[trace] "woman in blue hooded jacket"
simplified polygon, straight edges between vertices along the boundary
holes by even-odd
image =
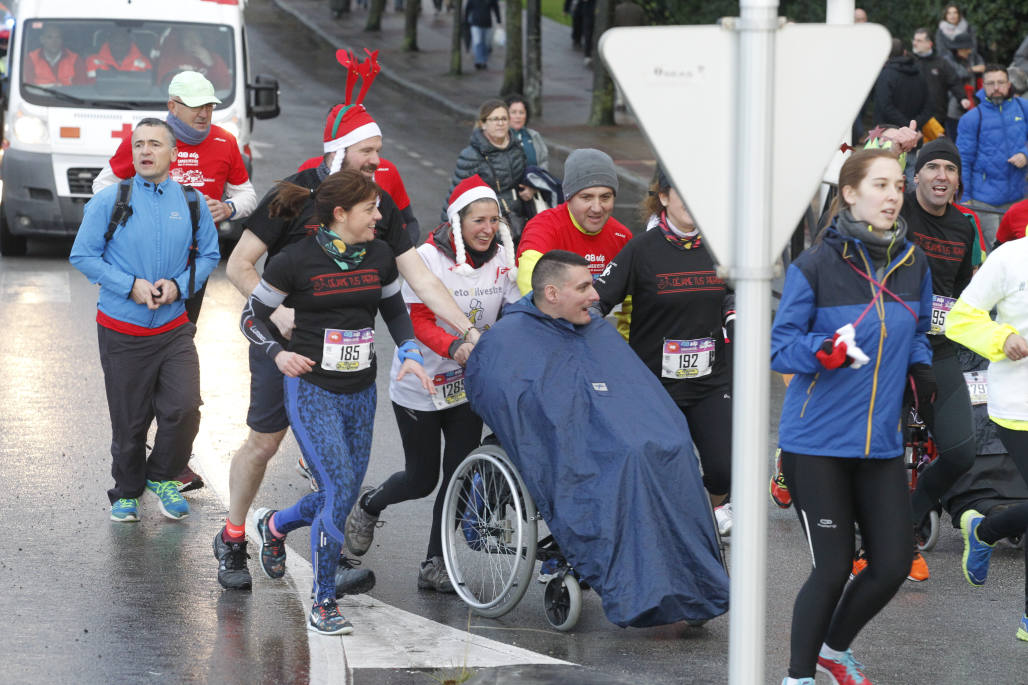
[[[795,376],[786,393],[779,429],[782,468],[813,557],[813,570],[797,596],[793,615],[789,675],[782,683],[813,685],[815,669],[830,673],[838,682],[869,683],[848,648],[857,634],[891,599],[910,570],[913,545],[900,419],[905,386],[912,388],[916,407],[927,409],[934,387],[931,350],[926,334],[930,327],[932,284],[928,263],[921,249],[906,239],[906,225],[899,212],[903,201],[903,172],[893,152],[887,150],[856,151],[840,169],[838,214],[816,242],[790,266],[772,331],[772,369]],[[867,569],[847,585],[858,522],[869,561]]]

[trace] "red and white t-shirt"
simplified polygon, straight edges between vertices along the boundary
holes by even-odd
[[[380,158],[379,166],[375,173],[375,181],[393,200],[401,211],[410,206],[410,199],[406,192],[403,182],[395,165],[384,158]],[[318,167],[323,160],[323,156],[317,156],[308,159],[298,167],[297,172]]]
[[[208,197],[219,200],[223,197],[225,184],[239,185],[246,183],[249,179],[236,139],[226,129],[213,125],[205,140],[198,145],[190,145],[182,141],[177,141],[177,158],[172,162],[170,174],[172,179],[181,184],[193,187]],[[131,140],[124,138],[109,162],[111,169],[119,179],[129,178],[135,174],[132,159]]]

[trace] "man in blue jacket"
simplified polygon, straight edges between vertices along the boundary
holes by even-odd
[[[981,226],[989,248],[993,245],[1001,216],[1014,203],[1024,198],[1028,189],[1026,182],[1026,167],[1028,163],[1028,102],[1018,97],[1012,97],[1007,69],[999,65],[991,64],[986,66],[984,77],[984,88],[977,93],[980,104],[961,118],[958,127],[957,144],[963,164],[964,201],[968,206],[979,210]]]
[[[100,288],[97,307],[98,341],[112,428],[113,486],[108,492],[112,521],[139,521],[138,500],[146,489],[154,494],[165,517],[181,520],[190,512],[173,479],[187,463],[200,422],[199,362],[193,339],[195,328],[186,315],[184,301],[200,289],[220,259],[216,231],[205,201],[169,178],[169,168],[176,154],[175,136],[166,122],[148,117],[137,124],[131,140],[135,176],[122,186],[111,186],[98,193],[87,203],[69,261]],[[151,409],[156,412],[157,431],[149,460],[144,450]],[[115,213],[116,205],[128,204],[128,212]]]

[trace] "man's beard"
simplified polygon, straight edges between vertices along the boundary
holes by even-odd
[[[361,173],[367,176],[373,176],[379,165],[370,163],[366,164],[359,169]]]

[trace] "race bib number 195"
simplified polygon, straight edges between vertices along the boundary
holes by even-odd
[[[326,370],[341,372],[355,372],[370,368],[374,353],[374,330],[370,328],[356,330],[326,329],[324,335],[323,353],[321,367]]]
[[[945,327],[946,316],[956,302],[956,299],[939,295],[933,295],[932,300],[931,325],[929,335],[944,335]]]

